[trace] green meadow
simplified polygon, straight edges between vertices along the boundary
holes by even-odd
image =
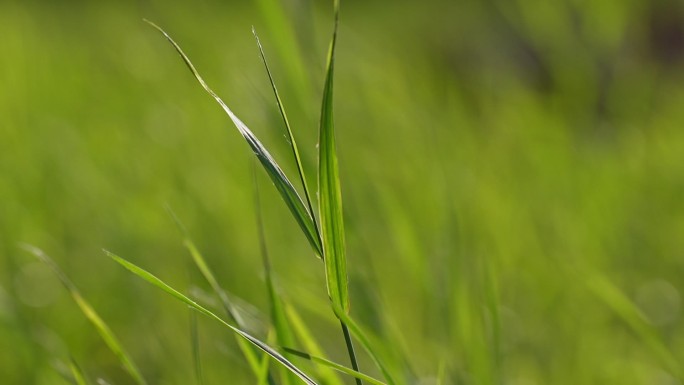
[[[684,7],[678,1],[402,0],[342,0],[336,30],[334,1],[305,0],[201,1],[0,1],[0,383],[45,385],[244,384],[589,385],[684,385]]]

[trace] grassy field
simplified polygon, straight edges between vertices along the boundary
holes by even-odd
[[[675,1],[544,2],[535,0],[342,1],[335,67],[334,110],[345,228],[351,317],[361,326],[397,384],[558,385],[569,384],[684,384],[684,107],[684,9]],[[222,109],[202,90],[169,43],[142,18],[158,23],[179,43],[214,90],[262,141],[302,194],[287,135],[251,30],[258,32],[293,129],[310,189],[317,192],[319,119],[326,72],[326,55],[333,27],[332,2],[261,0],[243,2],[195,1],[47,2],[0,1],[0,384],[69,384],[70,363],[77,363],[90,384],[101,378],[111,385],[136,383],[51,270],[20,245],[32,244],[51,256],[116,336],[149,384],[258,384],[244,347],[225,326],[202,316],[123,269],[101,250],[108,250],[141,267],[223,317],[222,304],[186,249],[183,238],[190,237],[237,308],[249,333],[275,347],[287,345],[351,367],[345,342],[327,296],[325,269],[263,169],[256,169],[270,270],[265,273],[254,194],[254,155]],[[354,380],[289,354],[295,365],[324,385],[351,384]],[[385,382],[383,374],[356,340],[360,371]],[[292,339],[275,332],[279,317],[286,313]],[[276,384],[298,383],[271,363]],[[188,233],[179,232],[168,208],[179,218]],[[310,339],[295,326],[297,317],[306,325]]]

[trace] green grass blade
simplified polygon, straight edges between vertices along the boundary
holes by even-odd
[[[267,384],[271,385],[275,385],[275,381],[271,375],[270,364],[271,359],[267,354],[263,354],[259,362],[259,371],[257,377],[257,385],[263,385]],[[248,341],[241,340],[246,343]]]
[[[313,337],[311,333],[294,306],[287,302],[284,302],[285,311],[291,326],[299,340],[308,351],[315,356],[324,356],[323,351]],[[327,385],[342,385],[342,383],[336,372],[325,366],[319,366],[318,369],[319,376]]]
[[[313,380],[279,353],[261,341],[247,333],[223,320],[223,319],[173,288],[149,272],[126,260],[112,253],[105,250],[107,255],[132,273],[162,290],[206,316],[217,321],[260,349],[269,355],[292,372],[305,383],[311,385],[318,385]]]
[[[195,264],[218,297],[224,310],[230,319],[241,329],[246,329],[247,325],[237,308],[220,285],[205,259],[189,235],[186,228],[172,209],[169,206],[165,206],[167,211],[174,221],[184,238],[183,243],[186,248],[189,252]],[[236,340],[250,368],[258,379],[262,377],[262,366],[261,361],[251,344],[238,336],[236,336]],[[268,383],[273,385],[274,381],[270,373],[268,376]]]
[[[339,0],[334,0],[334,24],[333,33],[328,52],[326,76],[321,111],[319,135],[319,174],[318,172],[320,230],[323,247],[328,294],[334,307],[338,307],[348,314],[349,308],[347,265],[345,250],[345,239],[341,191],[335,139],[333,108],[333,89],[335,52],[339,19]],[[359,369],[351,338],[346,325],[341,323],[344,338],[352,365],[355,370]],[[361,380],[356,379],[357,385],[362,385]]]
[[[74,381],[77,385],[88,385],[88,382],[82,370],[73,357],[70,360],[69,364],[69,368],[73,377]]]
[[[373,361],[380,370],[386,380],[388,385],[394,385],[396,384],[386,366],[375,352],[369,339],[358,324],[342,309],[334,305],[333,304],[333,309],[338,318],[345,324],[365,349]]]
[[[285,351],[289,352],[295,355],[300,357],[326,366],[334,369],[340,372],[348,375],[368,382],[375,385],[386,385],[386,384],[374,378],[362,373],[329,360],[322,357],[316,356],[303,352],[290,348],[284,347]]]
[[[337,35],[337,29],[339,10],[339,1],[335,0],[335,22],[333,34],[329,49],[327,61],[327,71],[322,103],[319,138],[319,214],[327,283],[329,296],[333,303],[347,312],[349,307],[347,270],[346,263],[344,230],[341,194],[337,155],[335,145],[335,137],[333,115],[333,91],[334,57]]]
[[[255,29],[253,27],[252,31],[256,40],[257,45],[271,85],[283,121],[286,128],[294,159],[296,163],[301,184],[303,188],[308,209],[311,214],[312,212],[312,219],[317,230],[319,225],[317,224],[313,209],[310,191],[308,187],[297,144],[287,117],[284,106],[281,99],[276,86],[261,43]]]
[[[162,29],[152,22],[144,20],[160,32],[174,47],[196,79],[207,93],[220,105],[252,149],[274,184],[297,222],[316,253],[322,256],[322,249],[317,229],[313,219],[313,213],[308,210],[293,185],[271,155],[253,133],[232,111],[223,101],[206,83],[179,45]]]
[[[261,210],[259,187],[256,172],[254,172],[254,188],[255,210],[258,236],[265,276],[270,308],[271,319],[275,329],[277,344],[281,346],[293,346],[295,340],[294,335],[284,311],[282,300],[276,289],[273,278],[265,236],[265,230]],[[292,373],[283,373],[282,380],[283,385],[288,385],[297,380],[292,377]],[[288,355],[284,355],[289,359]]]
[[[287,85],[294,94],[300,105],[311,99],[311,81],[306,72],[301,50],[296,31],[296,21],[291,18],[286,9],[286,1],[280,0],[256,0],[258,7],[261,11],[268,34],[275,42],[276,55],[282,64],[287,76],[290,81]]]
[[[23,248],[34,255],[53,270],[63,284],[67,289],[81,311],[94,326],[105,343],[120,361],[124,369],[135,381],[138,385],[145,385],[147,384],[139,370],[133,362],[129,355],[125,350],[109,327],[96,312],[92,306],[85,300],[73,283],[52,259],[39,248],[29,245],[24,245]]]

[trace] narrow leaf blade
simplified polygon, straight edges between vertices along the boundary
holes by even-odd
[[[365,374],[339,364],[325,358],[313,355],[290,348],[284,347],[285,351],[289,352],[295,355],[300,357],[323,365],[334,369],[342,373],[346,374],[355,378],[363,380],[375,385],[388,385],[376,379]]]
[[[306,349],[307,351],[316,356],[323,356],[323,350],[319,345],[295,308],[291,303],[284,301],[285,312],[292,327],[299,340]],[[326,384],[333,385],[343,385],[337,374],[329,368],[324,366],[319,366],[319,378],[323,379]]]
[[[73,357],[70,360],[69,364],[69,368],[76,384],[77,385],[88,385],[88,381],[86,379],[85,375],[80,367]]]
[[[109,327],[88,302],[87,302],[73,283],[52,259],[47,254],[37,247],[29,245],[23,245],[24,249],[31,253],[53,270],[67,290],[81,311],[96,329],[98,333],[108,347],[120,361],[124,369],[135,381],[138,385],[145,385],[147,384],[141,373],[119,341]]]
[[[253,151],[271,179],[314,250],[318,255],[322,256],[322,249],[316,226],[313,220],[313,213],[309,212],[296,190],[279,165],[250,129],[241,121],[225,103],[206,83],[182,49],[163,29],[152,22],[144,20],[160,32],[170,42],[204,90],[221,106]]]
[[[254,188],[255,212],[260,249],[265,275],[270,307],[270,311],[271,319],[275,329],[277,343],[281,346],[292,346],[294,343],[294,335],[284,311],[282,300],[276,288],[273,277],[267,248],[264,225],[262,216],[258,181],[256,173],[254,171]],[[288,385],[294,382],[291,373],[283,373],[282,380],[283,385]]]
[[[305,383],[309,385],[318,385],[313,380],[279,353],[265,343],[236,327],[228,323],[215,314],[173,288],[149,272],[126,260],[112,253],[105,250],[106,254],[115,261],[134,274],[155,286],[196,310],[202,314],[217,321],[257,347],[269,355],[292,372]]]
[[[261,43],[254,27],[252,31],[255,37],[257,45],[271,85],[277,104],[287,132],[289,141],[300,179],[300,181],[304,190],[306,202],[310,213],[311,213],[315,228],[318,229],[318,225],[314,213],[311,196],[306,179],[298,147],[293,133],[283,104],[276,86]],[[320,243],[320,234],[318,233],[319,238]]]
[[[167,211],[174,221],[184,238],[183,243],[190,254],[193,261],[200,272],[210,285],[219,299],[228,317],[236,324],[238,328],[245,330],[247,326],[237,307],[230,299],[223,288],[221,287],[206,260],[196,246],[182,222],[171,208],[167,206]],[[262,361],[259,357],[253,346],[243,339],[236,335],[236,341],[249,366],[259,381],[258,383],[262,383],[261,380],[263,369]],[[267,373],[268,384],[274,384],[274,381],[270,373]]]
[[[341,192],[335,138],[333,111],[333,94],[334,58],[337,36],[337,30],[339,2],[335,0],[335,24],[327,60],[327,70],[321,112],[319,138],[319,213],[327,282],[329,295],[333,303],[347,312],[349,307],[344,227],[343,220]]]
[[[395,385],[396,383],[385,365],[378,355],[375,352],[369,339],[366,334],[356,322],[342,309],[337,306],[333,305],[333,310],[342,323],[344,323],[358,340],[370,356],[373,361],[383,374],[388,385]]]

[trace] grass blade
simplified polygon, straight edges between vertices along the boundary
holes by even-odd
[[[52,269],[69,292],[71,296],[87,319],[92,323],[105,343],[120,361],[124,369],[135,381],[138,385],[145,385],[147,384],[139,370],[106,323],[100,317],[89,303],[83,297],[73,283],[52,259],[39,248],[29,245],[23,245],[23,248],[34,255],[40,260]]]
[[[287,302],[284,303],[286,313],[289,321],[295,333],[307,351],[311,352],[311,355],[318,356],[324,356],[323,352],[309,330],[297,311],[292,305]],[[319,377],[328,385],[342,385],[342,383],[336,372],[325,366],[318,366]]]
[[[348,281],[341,191],[335,139],[333,108],[333,88],[335,52],[339,19],[339,0],[334,0],[334,26],[327,59],[327,67],[321,111],[319,134],[319,171],[318,175],[320,231],[322,240],[328,292],[333,306],[342,309],[345,314],[349,311]],[[359,369],[352,341],[346,323],[340,322],[352,366],[357,372]],[[362,385],[361,380],[357,378],[356,385]]]
[[[82,370],[73,357],[70,360],[69,364],[69,368],[73,377],[74,381],[77,385],[88,385],[88,382]]]
[[[189,235],[185,227],[173,210],[169,206],[165,206],[167,211],[175,223],[182,234],[183,238],[183,244],[190,254],[193,261],[202,275],[210,285],[218,297],[227,315],[241,328],[245,327],[244,322],[236,306],[231,302],[226,293],[221,286],[204,258]]]
[[[241,121],[223,101],[207,84],[178,44],[160,27],[146,19],[145,21],[160,32],[174,47],[196,79],[207,93],[220,105],[252,149],[274,184],[316,253],[321,257],[323,252],[317,228],[313,219],[313,213],[308,210],[296,190],[279,165],[249,128]]]
[[[276,42],[275,47],[277,56],[282,64],[287,76],[290,81],[287,85],[294,94],[300,105],[309,100],[311,95],[310,84],[310,79],[305,71],[305,67],[302,56],[297,34],[297,30],[299,26],[296,21],[290,18],[286,9],[287,2],[282,0],[257,0],[256,2],[263,16],[265,25],[269,36]]]
[[[383,363],[375,352],[367,336],[355,321],[342,309],[333,305],[333,310],[342,323],[347,326],[352,333],[358,340],[371,357],[371,358],[382,373],[388,385],[394,385],[396,384],[387,368]]]
[[[132,273],[162,290],[206,316],[217,321],[260,349],[269,355],[292,372],[305,383],[309,385],[318,385],[313,380],[279,353],[261,341],[247,333],[223,320],[223,319],[173,288],[149,272],[126,260],[112,253],[105,250],[107,255]]]
[[[302,358],[321,364],[358,379],[363,380],[375,385],[386,385],[386,384],[374,378],[362,373],[329,360],[321,357],[316,356],[290,348],[284,347],[286,351],[291,353]]]
[[[273,78],[272,74],[268,65],[264,51],[255,29],[253,27],[252,31],[256,40],[257,45],[269,79],[280,113],[286,128],[293,155],[297,166],[298,172],[302,186],[303,187],[306,201],[309,212],[312,213],[312,219],[317,230],[319,228],[315,217],[310,193],[303,168],[297,144],[287,117],[284,107]]]
[[[264,268],[266,283],[269,298],[271,318],[275,329],[277,343],[281,346],[292,346],[294,343],[294,335],[284,311],[282,300],[276,289],[273,278],[266,242],[264,225],[261,210],[259,187],[256,172],[253,173],[254,187],[255,211],[260,249]],[[283,373],[282,382],[284,385],[288,385],[294,382],[291,373]]]
[[[337,306],[348,312],[349,305],[344,230],[341,194],[337,156],[335,145],[335,139],[333,115],[333,90],[334,56],[336,43],[339,8],[339,1],[335,0],[335,22],[333,34],[329,49],[327,61],[327,71],[322,103],[319,136],[319,214],[321,225],[321,235],[323,246],[323,254],[325,261],[326,277],[330,299]]]
[[[230,299],[223,288],[221,287],[212,271],[204,258],[189,235],[185,227],[172,209],[168,206],[165,207],[167,211],[174,221],[184,238],[183,243],[186,248],[189,252],[195,264],[218,297],[227,315],[239,328],[245,330],[247,326],[239,311],[235,305]],[[253,348],[254,347],[242,338],[236,336],[237,343],[252,371],[259,380],[262,376],[263,368],[262,362]],[[275,383],[270,373],[267,376],[269,385],[274,385]]]

